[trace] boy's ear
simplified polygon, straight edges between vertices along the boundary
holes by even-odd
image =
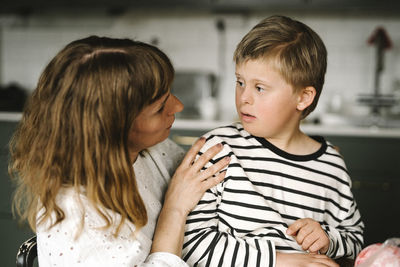
[[[312,104],[316,94],[316,90],[314,87],[310,86],[304,88],[299,92],[298,99],[297,109],[300,111],[302,111]]]

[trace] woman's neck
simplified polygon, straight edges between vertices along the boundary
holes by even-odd
[[[136,152],[130,151],[130,158],[132,165],[134,164],[137,159],[137,158],[139,154],[139,152]]]

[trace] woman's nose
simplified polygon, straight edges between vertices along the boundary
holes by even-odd
[[[171,94],[171,106],[170,110],[169,115],[174,115],[174,114],[182,111],[184,107],[183,103],[178,99],[175,95]]]

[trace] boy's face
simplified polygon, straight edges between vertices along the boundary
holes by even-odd
[[[291,134],[300,121],[301,111],[297,110],[297,106],[299,101],[299,94],[294,93],[293,87],[284,80],[281,75],[264,60],[248,60],[236,66],[236,75],[237,79],[236,86],[236,106],[239,117],[246,131],[255,136],[266,138],[283,138],[286,134]]]

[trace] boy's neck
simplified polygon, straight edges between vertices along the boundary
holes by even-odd
[[[299,155],[307,155],[316,152],[321,146],[321,144],[307,135],[302,132],[298,126],[293,131],[284,133],[278,136],[264,138],[269,142],[278,148],[290,154]]]

